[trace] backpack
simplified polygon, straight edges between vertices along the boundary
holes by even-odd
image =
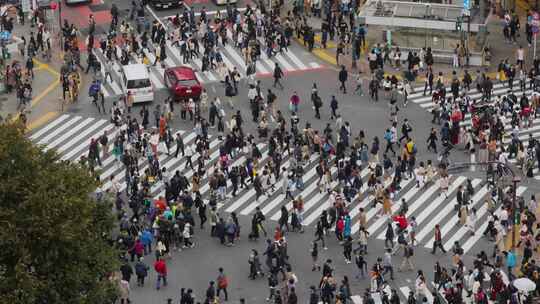
[[[225,275],[221,275],[218,279],[218,288],[222,289],[227,288],[228,284],[228,281],[226,276]]]

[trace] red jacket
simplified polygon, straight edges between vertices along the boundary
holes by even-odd
[[[167,273],[167,267],[164,261],[160,259],[161,260],[157,260],[154,264],[154,268],[157,273],[162,275],[166,275]]]

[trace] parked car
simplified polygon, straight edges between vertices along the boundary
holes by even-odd
[[[165,84],[169,90],[169,91],[175,100],[181,100],[189,98],[193,98],[194,100],[198,100],[201,94],[202,90],[202,86],[199,81],[195,73],[191,67],[183,66],[178,66],[165,69],[164,74],[164,78]]]
[[[183,5],[183,0],[149,0],[149,3],[154,7],[157,9],[164,9],[178,7]]]

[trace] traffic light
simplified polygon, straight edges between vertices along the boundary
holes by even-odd
[[[463,21],[461,16],[459,16],[456,21],[455,28],[456,26],[456,31],[462,31],[462,23]]]

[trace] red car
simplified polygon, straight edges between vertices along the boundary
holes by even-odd
[[[178,66],[165,69],[164,73],[164,77],[165,85],[168,87],[171,94],[176,100],[181,100],[189,98],[193,98],[194,100],[198,100],[202,91],[202,87],[195,73],[192,68],[184,66]]]

